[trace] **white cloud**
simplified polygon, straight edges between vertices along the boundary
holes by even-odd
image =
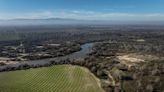
[[[125,13],[121,13],[117,12],[119,13],[105,12],[97,12],[81,10],[57,10],[55,11],[48,11],[34,12],[18,13],[0,13],[0,19],[12,19],[19,18],[32,19],[49,18],[73,18],[78,19],[95,20],[164,20],[164,14],[157,13],[143,14],[139,14]]]
[[[20,18],[31,19],[40,18],[44,18],[45,16],[45,18],[49,17],[53,17],[53,16],[52,12],[46,11],[42,12],[36,12],[22,13],[0,13],[0,19],[15,19]]]

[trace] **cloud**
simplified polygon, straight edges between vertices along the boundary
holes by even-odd
[[[32,19],[49,18],[70,18],[77,19],[94,20],[137,20],[135,21],[140,20],[148,20],[152,21],[157,20],[164,20],[164,14],[158,13],[148,13],[150,14],[146,13],[139,14],[129,13],[121,13],[113,12],[115,13],[109,12],[96,12],[92,11],[78,10],[58,10],[54,11],[47,11],[33,12],[17,13],[0,13],[0,19],[13,19],[17,18]]]
[[[52,12],[46,11],[42,12],[35,12],[21,13],[0,13],[0,19],[15,19],[22,18],[27,19],[31,19],[44,18],[45,16],[45,18],[49,17],[53,17],[53,16]]]

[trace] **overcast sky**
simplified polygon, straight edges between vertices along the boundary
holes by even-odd
[[[71,18],[76,19],[95,20],[136,20],[134,21],[143,20],[155,21],[164,20],[164,0],[0,0],[0,19],[7,19],[24,18],[28,19],[53,18]]]

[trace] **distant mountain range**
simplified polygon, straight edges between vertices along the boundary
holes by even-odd
[[[160,25],[164,25],[164,21],[122,21],[106,20],[81,20],[75,19],[59,18],[48,18],[46,19],[16,19],[4,20],[0,20],[0,26],[7,25],[76,25],[85,24],[83,25],[87,24],[85,25],[92,24],[104,25],[113,24],[145,24]]]
[[[16,19],[4,20],[0,20],[0,25],[43,25],[58,24],[73,24],[80,23],[83,21],[81,20],[70,19],[58,18],[48,18],[46,19]]]

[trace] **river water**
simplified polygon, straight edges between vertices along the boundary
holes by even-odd
[[[22,62],[15,64],[11,64],[3,66],[0,66],[0,69],[2,69],[6,67],[16,67],[22,64],[35,65],[40,64],[38,65],[43,65],[48,63],[53,60],[59,60],[57,61],[68,59],[69,58],[71,60],[76,59],[74,60],[81,59],[82,59],[86,57],[90,51],[92,46],[93,46],[93,43],[88,43],[81,45],[81,50],[68,55],[58,57],[45,59],[38,60],[34,60]]]

